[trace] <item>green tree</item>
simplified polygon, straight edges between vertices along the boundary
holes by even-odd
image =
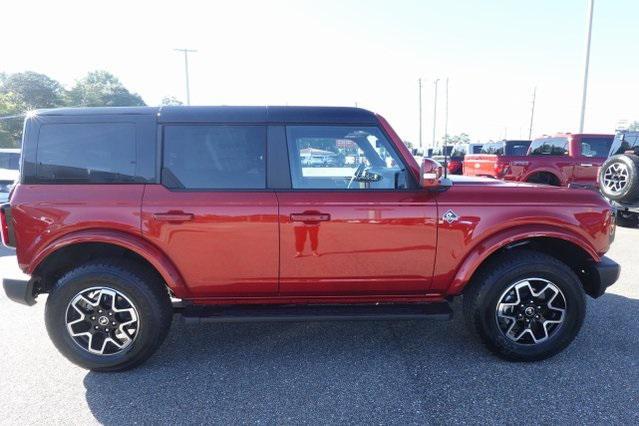
[[[15,147],[20,145],[23,121],[23,114],[30,110],[42,108],[52,108],[64,105],[65,101],[65,91],[60,83],[43,74],[30,71],[11,74],[0,73],[0,147]]]
[[[132,93],[112,74],[106,71],[94,71],[89,73],[83,78],[77,81],[73,88],[69,92],[68,97],[70,106],[88,106],[92,107],[105,106],[142,106],[146,105],[140,95],[136,93]]]
[[[462,133],[458,135],[447,135],[444,137],[444,141],[447,145],[451,145],[463,143],[469,143],[470,141],[470,136],[466,133]]]
[[[166,96],[162,98],[161,103],[162,106],[178,106],[183,105],[183,102],[173,96]]]

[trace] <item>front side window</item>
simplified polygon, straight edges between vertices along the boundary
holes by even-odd
[[[162,183],[169,188],[178,189],[264,189],[266,185],[266,131],[264,126],[184,125],[168,125],[164,129]]]
[[[375,127],[327,126],[287,126],[287,135],[293,188],[300,189],[394,189],[407,187],[407,174],[403,164],[384,135]]]
[[[610,138],[597,138],[592,137],[588,138],[583,138],[581,141],[581,152],[583,156],[588,157],[594,157],[603,158],[607,157],[612,141]]]
[[[45,124],[40,127],[36,156],[36,181],[43,183],[129,183],[135,181],[136,162],[135,123],[86,123],[78,124],[62,123],[60,124]]]
[[[568,155],[568,140],[564,136],[559,138],[550,138],[538,139],[532,142],[530,148],[529,155],[542,155],[561,156]]]
[[[622,154],[630,150],[637,149],[639,146],[639,134],[635,133],[631,133],[619,132],[615,137],[609,152],[611,156],[616,155]]]

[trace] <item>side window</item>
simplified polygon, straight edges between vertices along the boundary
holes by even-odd
[[[65,123],[63,124],[45,124],[40,127],[36,153],[36,182],[43,183],[130,183],[136,181],[136,162],[135,123],[93,123],[73,124]]]
[[[581,152],[583,156],[588,157],[593,157],[606,158],[608,155],[612,141],[612,138],[585,138],[581,140]]]
[[[264,126],[186,125],[169,125],[164,127],[162,183],[169,188],[178,189],[264,189],[266,185],[266,130]]]
[[[328,126],[287,126],[287,136],[293,189],[385,189],[406,188],[408,183],[406,170],[390,143],[377,127]]]
[[[561,156],[568,155],[568,142],[567,138],[548,138],[540,139],[533,141],[530,148],[529,155],[544,155]]]

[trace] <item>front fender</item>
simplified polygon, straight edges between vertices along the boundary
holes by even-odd
[[[50,255],[61,249],[72,245],[84,243],[101,243],[115,245],[131,251],[139,255],[146,260],[157,270],[173,293],[180,298],[188,297],[189,292],[180,273],[175,266],[162,251],[141,237],[129,234],[125,232],[109,230],[89,229],[66,234],[50,243],[37,253],[27,267],[27,274],[33,274],[41,263]]]
[[[493,254],[506,246],[533,238],[544,237],[557,239],[569,242],[580,248],[588,254],[595,262],[599,262],[601,258],[594,247],[583,237],[566,230],[563,228],[550,225],[527,225],[522,227],[511,228],[489,236],[477,244],[467,255],[456,272],[448,288],[447,294],[454,295],[461,293],[464,288],[469,282],[476,270]]]

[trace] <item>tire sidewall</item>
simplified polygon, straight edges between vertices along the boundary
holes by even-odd
[[[100,271],[88,269],[79,273],[72,273],[62,278],[55,289],[49,295],[45,309],[45,317],[47,329],[50,337],[58,349],[68,358],[76,364],[89,369],[100,369],[121,368],[141,357],[145,356],[146,351],[155,346],[154,342],[159,338],[158,327],[153,325],[159,323],[158,313],[144,287],[139,285],[135,276],[124,273],[104,270]],[[137,334],[133,342],[122,351],[111,355],[101,355],[90,353],[78,345],[68,332],[66,322],[66,311],[69,303],[78,293],[93,287],[107,287],[119,291],[128,298],[137,310],[139,324]]]
[[[495,345],[499,351],[515,359],[528,360],[540,359],[555,354],[567,346],[574,338],[581,328],[585,314],[585,296],[581,284],[572,272],[568,274],[552,265],[542,264],[531,264],[514,268],[499,277],[489,285],[480,302],[481,309],[480,316],[480,333]],[[567,307],[564,321],[561,325],[546,341],[531,345],[519,344],[506,337],[499,328],[495,315],[497,306],[501,297],[508,287],[515,283],[530,278],[541,278],[549,281],[556,285],[563,293],[566,300]]]
[[[605,197],[615,201],[623,201],[630,202],[635,197],[639,187],[637,164],[634,158],[632,158],[628,155],[621,154],[611,157],[605,161],[601,168],[599,179],[601,186],[601,190]],[[628,170],[628,175],[629,181],[625,188],[620,193],[616,194],[609,192],[603,183],[606,170],[615,163],[623,164]]]

